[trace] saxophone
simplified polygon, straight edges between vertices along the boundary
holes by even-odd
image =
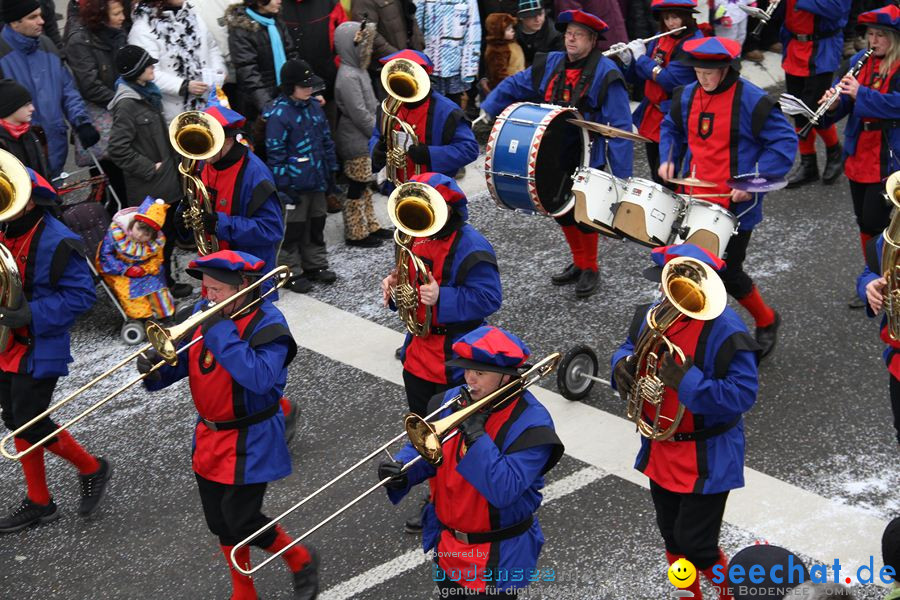
[[[884,307],[887,320],[887,330],[891,340],[900,341],[900,209],[900,170],[888,177],[886,184],[885,194],[894,207],[889,224],[883,233],[884,243],[881,262],[881,272],[887,283],[884,293]]]

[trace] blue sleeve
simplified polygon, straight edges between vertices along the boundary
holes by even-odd
[[[144,387],[149,391],[157,391],[163,389],[184,378],[189,375],[188,360],[185,352],[181,352],[178,356],[178,362],[174,365],[164,365],[156,371],[160,376],[159,380],[151,380],[146,377],[143,381]],[[179,345],[179,348],[184,346],[186,342]]]
[[[496,265],[482,260],[470,268],[462,285],[456,286],[441,286],[437,306],[438,321],[442,323],[449,323],[482,319],[498,310],[502,302],[502,291],[499,273]]]
[[[53,293],[30,302],[30,307],[32,314],[31,331],[38,336],[50,336],[58,334],[62,330],[68,330],[74,323],[77,317],[91,308],[96,300],[96,289],[86,259],[73,250],[71,255]]]
[[[266,122],[266,160],[274,175],[277,189],[286,190],[290,188],[290,178],[287,167],[290,156],[287,148],[288,130],[276,115],[272,115]]]
[[[278,382],[284,371],[284,366],[289,350],[289,345],[285,337],[281,337],[267,343],[254,347],[246,340],[241,339],[233,319],[223,319],[209,328],[204,337],[203,344],[210,350],[217,361],[231,376],[237,384],[255,394],[263,394],[271,390]]]
[[[614,127],[632,132],[633,124],[627,91],[623,81],[617,79],[609,85],[597,119],[598,122],[607,123]],[[613,174],[621,179],[631,177],[633,170],[633,142],[622,138],[612,138],[607,140],[607,157]]]
[[[655,80],[667,93],[671,94],[676,87],[688,84],[695,80],[696,77],[693,68],[689,67],[678,61],[674,60],[661,69]],[[646,55],[642,55],[634,64],[634,67],[638,76],[644,80],[653,80],[652,71],[658,64]]]
[[[487,435],[482,435],[467,451],[456,467],[457,472],[461,475],[487,499],[490,504],[499,508],[507,507],[519,499],[527,489],[531,487],[539,477],[550,456],[552,446],[544,444],[508,454],[501,453],[492,439]]]
[[[58,57],[54,56],[51,60],[55,59],[61,72],[62,92],[62,100],[63,106],[67,120],[75,127],[92,122],[88,114],[83,99],[80,94],[75,83],[74,79],[68,69],[63,65]]]
[[[283,238],[283,222],[280,201],[274,192],[256,211],[251,218],[219,212],[216,230],[216,235],[224,240],[239,245],[261,246],[264,242],[274,244]]]
[[[432,477],[436,474],[436,468],[423,459],[418,461],[406,471],[408,481],[408,485],[405,489],[397,490],[386,489],[389,498],[393,504],[399,503],[412,487]],[[407,443],[403,448],[394,455],[394,460],[405,465],[419,455],[411,443]]]
[[[699,368],[692,366],[682,380],[678,389],[678,399],[692,412],[696,414],[725,415],[745,412],[751,408],[756,399],[758,389],[757,360],[754,352],[740,350],[734,353],[725,378],[707,378]]]
[[[763,149],[758,159],[759,172],[780,176],[785,176],[793,164],[798,145],[798,138],[793,126],[788,121],[782,112],[777,107],[773,107],[767,117],[765,124],[759,132],[758,140]]]
[[[858,89],[857,96],[853,110],[855,116],[861,118],[896,119],[900,118],[900,92],[894,92],[883,94],[876,91],[871,88],[860,85]]]
[[[675,164],[683,164],[683,159],[686,152],[687,141],[686,134],[673,120],[671,110],[664,118],[661,124],[660,135],[660,158],[661,164],[668,161],[671,155],[671,161]],[[682,91],[681,104],[682,110],[686,102],[686,91]]]
[[[116,275],[123,275],[130,265],[119,259],[115,250],[113,241],[108,233],[104,238],[98,255],[100,271],[105,274]]]
[[[881,274],[872,272],[867,263],[862,273],[858,276],[857,283],[857,293],[859,297],[864,303],[867,316],[871,318],[877,316],[871,309],[868,303],[868,299],[866,293],[866,286],[873,281],[881,277]],[[883,241],[883,233],[876,242],[876,249],[880,263],[882,255],[884,239]]]
[[[436,172],[443,173],[452,173],[458,169],[476,160],[479,154],[479,147],[469,124],[465,119],[460,118],[457,124],[449,144],[445,145],[428,145],[431,169]]]
[[[610,363],[611,368],[610,375],[610,380],[612,389],[617,390],[615,379],[616,378],[612,375],[616,365],[621,360],[633,354],[634,352],[634,344],[629,335],[625,341],[613,354]]]
[[[797,0],[794,6],[794,10],[802,10],[830,19],[835,20],[839,19],[842,15],[849,15],[851,2],[848,0]]]
[[[538,92],[532,88],[532,68],[528,67],[524,70],[506,78],[489,94],[481,104],[481,108],[491,116],[495,117],[513,102],[533,100]]]

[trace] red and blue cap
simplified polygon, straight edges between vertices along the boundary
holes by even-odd
[[[220,250],[205,256],[199,257],[191,261],[185,271],[188,275],[201,280],[204,274],[208,275],[214,279],[230,285],[240,285],[243,276],[249,276],[253,277],[261,275],[265,264],[263,260],[246,252],[230,250]]]
[[[668,11],[680,11],[697,12],[697,4],[696,0],[652,0],[651,7],[651,11],[655,12]]]
[[[651,258],[655,266],[644,269],[643,274],[650,281],[660,282],[663,266],[675,257],[688,257],[707,264],[717,272],[721,272],[725,267],[726,263],[707,249],[691,244],[687,243],[654,248],[651,253]]]
[[[890,4],[881,8],[865,12],[859,15],[858,20],[858,27],[863,28],[870,27],[884,29],[900,33],[900,9],[894,4]]]
[[[468,220],[467,199],[464,193],[454,179],[440,173],[429,172],[415,175],[408,180],[426,184],[437,190],[448,205],[456,209],[460,214],[464,220]]]
[[[32,189],[31,198],[36,205],[56,205],[59,201],[59,197],[55,188],[42,176],[30,168],[26,167],[32,183]]]
[[[240,128],[246,123],[246,117],[230,108],[230,104],[226,95],[218,87],[210,91],[207,101],[207,106],[204,112],[212,116],[225,129],[227,134],[229,129],[235,130]]]
[[[678,56],[677,60],[685,65],[701,68],[713,68],[732,67],[739,71],[742,45],[735,40],[717,36],[689,40],[682,45],[683,52]]]
[[[579,10],[567,10],[561,12],[558,16],[556,24],[557,29],[564,32],[568,25],[572,23],[585,27],[598,34],[598,39],[604,39],[602,34],[609,29],[608,25],[601,19],[595,15]]]
[[[498,327],[485,325],[478,328],[462,336],[457,342],[452,345],[452,349],[457,358],[446,361],[446,365],[460,368],[496,372],[511,375],[518,375],[518,368],[522,366],[529,357],[531,352],[527,345],[518,337]]]
[[[427,74],[431,75],[433,71],[434,67],[433,63],[429,57],[422,52],[410,49],[405,49],[379,59],[380,64],[386,64],[395,59],[407,59],[423,67]]]

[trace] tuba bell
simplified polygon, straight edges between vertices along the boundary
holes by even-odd
[[[884,243],[881,262],[881,274],[885,277],[887,285],[884,291],[884,308],[887,321],[887,331],[891,340],[900,341],[900,209],[900,171],[896,171],[886,180],[885,191],[886,200],[894,206],[889,224],[883,233]]]
[[[432,306],[425,306],[424,320],[420,322],[418,318],[419,301],[418,296],[418,286],[427,283],[428,271],[422,260],[411,251],[415,238],[424,238],[432,236],[443,228],[449,217],[447,205],[440,193],[431,186],[418,182],[407,182],[398,186],[389,197],[387,206],[389,217],[396,227],[394,238],[396,246],[395,256],[398,285],[391,289],[391,296],[397,308],[398,314],[411,334],[422,337],[428,335],[432,320]]]
[[[31,196],[32,181],[25,166],[12,154],[4,150],[0,150],[0,222],[8,221],[20,214],[25,208]],[[22,283],[15,258],[5,245],[0,244],[0,310],[8,308],[18,308],[22,297]],[[9,327],[0,326],[0,351],[6,348],[12,331]]]
[[[423,67],[408,59],[398,57],[388,62],[381,71],[381,82],[388,95],[382,102],[382,111],[379,127],[386,146],[386,178],[396,185],[408,180],[410,175],[407,168],[406,148],[409,142],[418,139],[413,126],[396,116],[399,110],[404,104],[416,103],[424,99],[430,91],[430,79]],[[420,174],[421,167],[417,165],[413,174]],[[404,136],[407,143],[402,142]]]
[[[224,144],[225,137],[223,128],[211,115],[198,111],[186,111],[176,116],[169,125],[169,137],[171,145],[184,158],[178,168],[183,178],[182,183],[184,195],[187,205],[184,215],[184,221],[193,232],[198,254],[203,256],[219,250],[215,234],[204,229],[202,217],[204,213],[211,214],[215,209],[205,186],[200,179],[199,162],[210,158],[220,151]]]
[[[674,435],[683,417],[685,406],[679,402],[674,417],[662,416],[662,408],[665,385],[657,374],[659,360],[665,350],[682,363],[685,359],[683,351],[666,337],[666,332],[676,323],[685,317],[703,321],[712,320],[724,311],[727,300],[724,285],[716,272],[709,266],[701,261],[688,257],[676,257],[664,265],[661,278],[664,300],[647,312],[646,324],[635,346],[636,369],[634,383],[630,391],[623,390],[627,395],[627,418],[635,422],[637,429],[643,437],[656,441],[664,441]],[[649,404],[653,410],[653,423],[644,420],[644,404]]]

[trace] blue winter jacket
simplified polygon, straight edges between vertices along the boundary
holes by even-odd
[[[43,128],[46,135],[48,147],[48,164],[51,177],[58,175],[64,167],[68,151],[68,130],[66,120],[75,127],[92,123],[70,71],[61,62],[54,44],[44,36],[33,38],[17,33],[7,26],[0,33],[0,69],[3,77],[14,79],[30,92],[35,109],[32,124]]]
[[[584,119],[609,125],[632,132],[632,119],[629,101],[622,74],[614,62],[603,56],[598,63],[584,100],[575,105],[580,109],[585,106],[582,115]],[[490,93],[481,106],[490,116],[497,116],[510,104],[522,101],[544,103],[545,94],[551,78],[567,57],[564,51],[547,53],[543,69],[541,55],[537,55],[532,66],[505,79]],[[601,169],[608,160],[614,175],[621,178],[631,177],[633,167],[633,142],[619,138],[608,139],[597,135],[591,146],[590,167]]]
[[[316,99],[301,101],[293,100],[282,94],[270,103],[263,112],[266,121],[266,144],[267,162],[275,177],[276,187],[285,193],[316,192],[326,192],[333,182],[334,174],[338,169],[335,147],[324,112]]]
[[[732,151],[729,160],[731,177],[757,172],[779,178],[785,176],[793,164],[798,142],[794,128],[766,92],[743,78],[737,77],[734,85],[741,85],[737,145],[732,138]],[[696,82],[675,90],[670,111],[662,122],[660,138],[660,157],[672,156],[672,162],[684,165],[684,175],[689,175],[691,152],[687,145],[688,136],[686,129],[692,100],[699,84]],[[755,194],[755,200],[731,204],[728,208],[739,218],[739,231],[751,230],[763,219],[762,202],[765,194]]]

